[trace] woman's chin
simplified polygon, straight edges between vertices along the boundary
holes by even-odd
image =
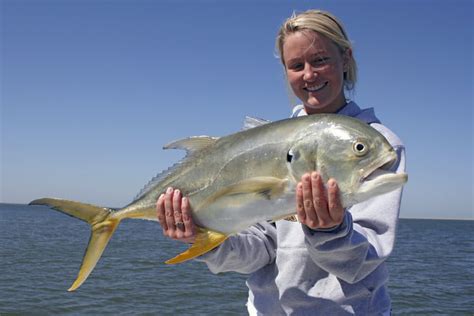
[[[306,112],[309,114],[319,113],[324,112],[324,110],[327,106],[327,105],[312,101],[313,102],[305,102],[304,105]]]

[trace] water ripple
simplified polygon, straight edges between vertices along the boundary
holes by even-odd
[[[185,245],[164,239],[157,223],[142,221],[124,221],[118,229],[93,273],[78,291],[71,293],[65,291],[75,279],[89,235],[89,229],[86,224],[43,207],[0,205],[0,314],[24,314],[47,315],[54,314],[77,315],[89,314],[112,315],[175,315],[179,313],[186,315],[203,315],[216,314],[245,315],[247,295],[245,276],[234,273],[212,275],[202,263],[192,262],[171,266],[162,263],[185,249]],[[474,310],[472,295],[474,291],[474,269],[473,264],[474,250],[473,221],[464,221],[401,220],[396,248],[388,263],[391,274],[389,285],[393,301],[394,315],[472,315]]]

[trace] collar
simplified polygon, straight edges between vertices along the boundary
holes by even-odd
[[[374,123],[380,123],[380,120],[376,116],[373,108],[361,109],[354,101],[350,101],[345,104],[342,108],[337,111],[336,114],[344,115],[356,118],[369,124]],[[303,105],[298,105],[293,108],[291,117],[296,117],[303,116],[307,115]]]

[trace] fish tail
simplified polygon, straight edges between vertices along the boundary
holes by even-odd
[[[83,203],[59,199],[45,198],[32,201],[29,205],[47,205],[54,209],[76,218],[80,219],[88,223],[91,227],[91,234],[89,240],[78,275],[76,279],[68,291],[74,291],[82,285],[93,270],[105,249],[110,239],[118,225],[121,219],[116,217],[111,216],[114,212],[110,209]]]

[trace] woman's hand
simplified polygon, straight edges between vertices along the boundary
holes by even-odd
[[[188,243],[194,243],[196,236],[196,228],[191,215],[191,210],[188,198],[182,196],[181,192],[170,187],[166,192],[160,196],[156,204],[157,216],[165,236],[176,240]]]
[[[345,212],[340,199],[338,186],[334,179],[329,179],[327,186],[327,193],[320,175],[318,172],[313,172],[304,174],[297,186],[296,194],[297,214],[300,222],[312,229],[327,229],[336,227],[342,223],[344,218]]]

